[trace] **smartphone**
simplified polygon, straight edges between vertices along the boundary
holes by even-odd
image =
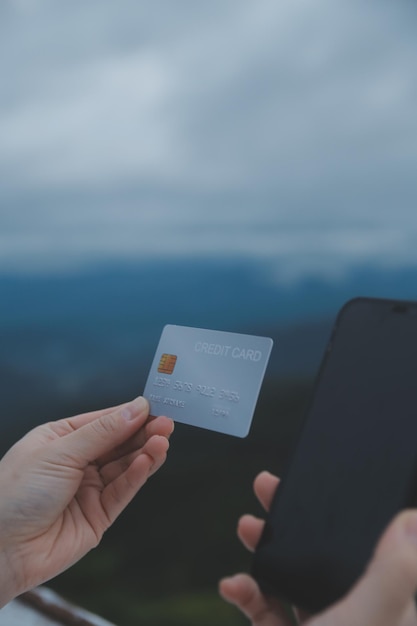
[[[338,315],[317,376],[312,399],[299,437],[273,501],[261,538],[254,555],[252,573],[263,590],[311,613],[321,611],[345,595],[365,570],[380,536],[397,512],[417,504],[417,302],[396,301],[370,298],[357,298],[347,302]]]

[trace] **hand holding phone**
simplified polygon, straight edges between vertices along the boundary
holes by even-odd
[[[308,614],[295,608],[285,607],[274,597],[269,597],[262,593],[255,580],[246,574],[240,574],[224,579],[220,582],[220,592],[224,599],[236,605],[251,621],[253,626],[292,626],[296,623],[312,626],[345,626],[349,624],[363,624],[367,626],[416,626],[417,616],[414,596],[417,586],[417,511],[406,511],[397,516],[385,532],[377,547],[376,552],[365,573],[349,594],[326,610],[313,618]],[[245,515],[239,521],[238,534],[242,542],[249,550],[253,551],[259,539],[263,526],[262,520],[250,515]],[[268,472],[262,472],[255,480],[254,487],[255,493],[263,506],[268,510],[279,480]]]
[[[275,497],[254,557],[253,574],[264,592],[278,596],[307,611],[314,613],[324,609],[345,595],[364,572],[383,531],[398,512],[415,505],[417,493],[417,303],[363,298],[358,298],[347,303],[339,314],[317,378],[313,398],[297,446]]]

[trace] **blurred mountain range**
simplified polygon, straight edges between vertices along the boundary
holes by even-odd
[[[281,282],[260,267],[222,260],[216,263],[178,261],[136,266],[102,267],[87,273],[56,275],[0,275],[0,392],[3,419],[1,425],[2,443],[7,444],[37,422],[120,401],[141,392],[163,326],[168,323],[272,336],[274,348],[267,374],[268,378],[312,378],[319,363],[333,319],[341,305],[349,298],[362,295],[409,299],[417,299],[417,268],[395,270],[357,269],[341,280],[306,279],[293,284]]]

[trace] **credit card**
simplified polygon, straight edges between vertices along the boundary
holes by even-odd
[[[172,325],[168,325],[164,327],[143,394],[150,404],[150,414],[154,416],[165,415],[178,422],[244,438],[248,434],[273,343],[271,338],[220,331]]]

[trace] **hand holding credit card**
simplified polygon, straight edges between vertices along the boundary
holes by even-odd
[[[273,344],[272,339],[264,337],[172,325],[168,325],[164,327],[143,394],[149,402],[151,416],[164,414],[179,422],[245,438],[249,431],[259,393]]]

